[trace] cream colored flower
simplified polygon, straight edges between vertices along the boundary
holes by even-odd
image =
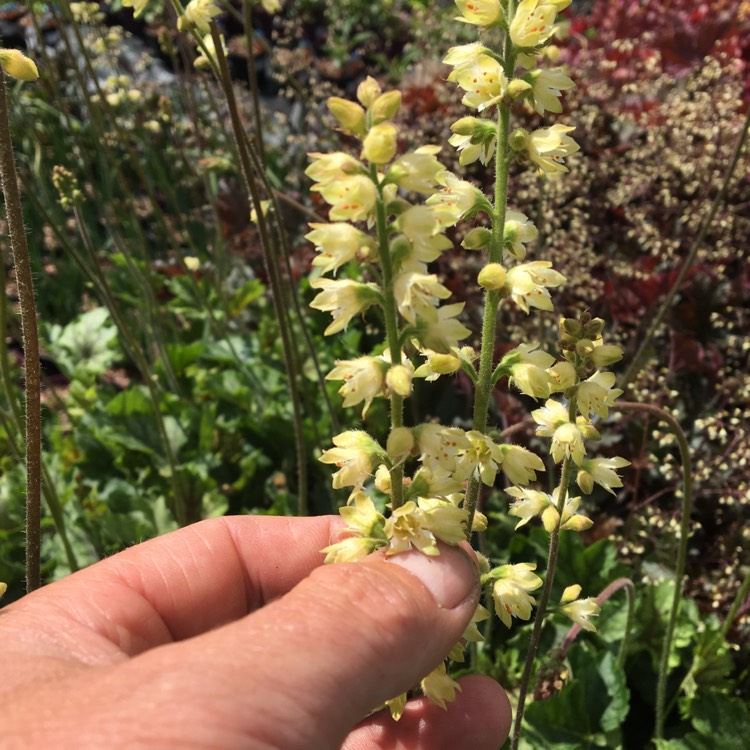
[[[282,6],[281,0],[261,0],[261,4],[266,13],[270,14],[274,14],[280,11]]]
[[[623,349],[615,345],[603,345],[601,338],[594,342],[594,349],[590,356],[592,363],[598,368],[610,365],[622,359],[623,355]]]
[[[566,134],[576,128],[555,123],[552,127],[535,130],[527,137],[527,151],[530,160],[539,167],[540,173],[545,173],[549,175],[554,175],[569,171],[563,162],[563,158],[577,152],[580,148],[576,142]]]
[[[582,464],[586,452],[582,433],[576,424],[571,423],[567,423],[558,427],[552,437],[552,444],[550,452],[553,458],[556,463],[561,461],[565,458],[572,458],[578,467]]]
[[[453,246],[451,241],[441,232],[442,227],[436,211],[433,207],[425,205],[416,205],[410,207],[398,217],[398,227],[409,240],[411,247],[411,255],[403,263],[416,261],[422,263],[429,263],[438,258],[443,250],[449,249]]]
[[[550,497],[550,504],[541,514],[543,526],[548,533],[552,533],[558,526],[561,530],[582,531],[591,527],[594,523],[587,517],[577,512],[581,502],[580,496],[573,497],[567,496],[563,508],[562,518],[557,510],[560,488],[557,486]]]
[[[368,218],[377,202],[377,188],[369,177],[362,175],[351,175],[343,177],[336,181],[312,186],[311,190],[320,192],[323,198],[332,206],[329,216],[334,221],[360,221]]]
[[[451,296],[450,291],[438,281],[436,274],[428,274],[407,270],[398,274],[394,280],[393,291],[400,314],[408,321],[414,325],[417,321],[417,317],[426,317],[438,304],[440,299],[445,299]]]
[[[424,466],[431,468],[438,467],[450,472],[455,472],[459,456],[462,452],[471,448],[471,444],[464,431],[459,428],[447,427],[437,424],[423,424],[415,427],[415,434],[420,452],[420,460]]]
[[[469,446],[458,461],[455,474],[458,479],[467,479],[473,476],[489,486],[494,485],[497,472],[504,459],[502,447],[498,445],[488,436],[473,429],[465,434],[469,442]]]
[[[623,389],[613,388],[616,379],[614,374],[610,372],[597,371],[591,377],[579,384],[577,392],[577,403],[579,411],[583,416],[588,417],[593,412],[604,418],[608,417],[610,407],[615,405],[615,399],[623,393]]]
[[[514,484],[524,485],[536,480],[536,471],[545,471],[544,463],[540,457],[531,451],[515,445],[501,445],[502,455],[502,463],[501,467],[507,478]]]
[[[493,596],[496,612],[505,626],[510,629],[513,617],[529,621],[531,614],[531,609],[536,600],[527,593],[538,588],[542,585],[542,579],[532,572],[537,567],[533,563],[520,563],[513,565],[506,565],[491,571],[487,578],[495,581],[493,587]]]
[[[316,183],[322,185],[336,182],[345,177],[364,171],[363,165],[351,156],[343,152],[322,153],[318,152],[312,152],[307,155],[313,160],[305,171],[306,175]]]
[[[337,360],[336,365],[326,377],[327,380],[343,380],[344,382],[338,392],[343,398],[343,407],[349,407],[364,401],[362,418],[364,418],[369,407],[375,397],[383,395],[384,375],[387,364],[378,358],[367,356],[349,360]]]
[[[500,4],[500,0],[454,0],[462,15],[454,19],[460,22],[485,27],[491,26],[499,21],[503,18],[503,12]]]
[[[394,721],[399,721],[405,709],[408,698],[407,693],[403,693],[394,698],[386,701],[385,705],[389,710]]]
[[[457,84],[466,92],[461,103],[481,111],[500,102],[507,87],[507,79],[500,63],[488,55],[479,55],[473,64],[462,67],[456,77]]]
[[[545,110],[557,113],[562,112],[562,106],[559,99],[562,90],[574,89],[575,83],[558,68],[556,69],[539,69],[531,71],[523,76],[524,80],[531,84],[532,88],[530,94],[533,105],[538,114],[543,115]]]
[[[312,264],[321,268],[323,273],[333,272],[358,256],[367,257],[374,248],[374,242],[370,237],[348,223],[340,222],[331,224],[313,223],[309,224],[312,230],[304,237],[314,244],[319,254],[313,259]]]
[[[327,101],[327,106],[329,110],[340,124],[343,131],[359,137],[365,133],[366,127],[366,112],[359,104],[339,97],[330,97]]]
[[[438,146],[427,145],[421,147],[398,158],[390,167],[386,175],[386,180],[394,182],[405,190],[413,191],[429,195],[433,193],[437,185],[437,174],[446,169],[437,159],[435,155],[442,149]]]
[[[469,183],[460,179],[450,172],[446,170],[437,174],[437,180],[443,187],[440,191],[427,198],[426,204],[435,206],[439,219],[444,227],[453,226],[479,204],[484,198],[483,194],[475,187]]]
[[[578,378],[575,367],[572,363],[566,361],[562,361],[547,369],[549,379],[551,392],[563,392],[572,386],[577,382]]]
[[[447,709],[446,703],[451,702],[455,699],[455,693],[461,691],[460,685],[451,678],[447,673],[445,662],[440,662],[442,663],[421,681],[421,688],[426,697],[433,703],[444,710]]]
[[[591,621],[591,618],[599,615],[600,611],[600,607],[594,598],[578,599],[581,590],[581,586],[576,584],[566,588],[561,598],[560,605],[561,603],[560,611],[566,615],[585,630],[595,632],[596,628]]]
[[[554,357],[536,348],[535,344],[522,344],[506,354],[501,361],[500,366],[509,371],[512,382],[521,392],[535,398],[548,398],[550,394],[550,385],[547,370],[555,361]]]
[[[514,301],[524,312],[529,313],[529,307],[536,307],[543,310],[552,310],[553,306],[548,288],[556,287],[562,284],[565,280],[564,276],[551,268],[552,264],[547,261],[535,261],[513,267],[507,273],[506,287],[510,289],[510,295]]]
[[[515,528],[517,529],[526,524],[534,518],[539,517],[549,508],[552,502],[549,495],[540,491],[513,486],[506,489],[505,492],[516,499],[510,507],[508,513],[512,516],[516,517],[520,519]]]
[[[424,309],[415,327],[415,335],[421,347],[445,354],[455,350],[459,341],[464,339],[471,334],[471,330],[458,321],[457,317],[463,309],[465,303],[461,302],[434,308]]]
[[[418,502],[411,500],[393,511],[385,525],[385,532],[389,540],[388,555],[400,554],[414,548],[429,556],[439,556],[438,540],[454,545],[465,538],[465,526],[467,518],[467,512],[446,501],[434,499],[418,498]]]
[[[615,494],[613,488],[618,488],[624,485],[615,470],[629,466],[630,462],[620,457],[611,458],[595,458],[583,462],[578,473],[577,482],[582,491],[588,494],[592,492],[594,483],[598,484],[611,494]]]
[[[511,255],[519,260],[523,260],[526,254],[526,248],[524,244],[535,240],[538,236],[538,230],[525,214],[517,211],[507,210],[504,229],[504,246],[506,251]]]
[[[455,82],[460,71],[464,68],[475,64],[480,55],[486,55],[490,54],[490,49],[484,45],[478,42],[457,46],[450,48],[442,62],[455,68],[449,75],[447,80],[451,82]]]
[[[516,47],[527,48],[532,48],[544,43],[554,34],[557,28],[554,23],[557,13],[569,5],[572,0],[522,0],[518,6],[510,25],[509,31],[511,39]]]
[[[365,284],[349,280],[332,280],[321,278],[310,282],[311,288],[323,290],[313,300],[310,304],[311,308],[332,313],[333,321],[326,329],[324,335],[330,335],[345,329],[352,318],[356,315],[364,312],[379,299],[379,291],[376,285],[371,283]]]
[[[205,50],[201,49],[199,56],[194,60],[194,67],[197,69],[203,69],[216,65],[218,60],[217,53],[212,34],[208,34],[202,39]],[[226,56],[228,52],[223,34],[219,36],[220,38],[223,55]]]
[[[332,484],[334,489],[350,486],[361,487],[370,475],[375,464],[386,455],[380,445],[363,431],[353,430],[339,434],[333,438],[334,448],[325,450],[319,460],[323,463],[336,465],[340,470],[333,475]]]
[[[420,354],[426,358],[426,362],[418,367],[415,371],[414,376],[423,378],[428,382],[432,382],[438,379],[442,375],[448,375],[455,374],[461,368],[462,360],[458,349],[454,347],[451,353],[439,353],[429,349],[421,349]]]
[[[182,31],[186,29],[195,28],[203,35],[209,35],[211,19],[221,14],[221,9],[216,6],[212,0],[191,0],[185,8],[184,12],[178,19],[178,30]]]

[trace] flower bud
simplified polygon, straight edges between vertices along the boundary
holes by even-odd
[[[612,364],[623,358],[623,349],[615,345],[601,345],[594,348],[590,356],[593,364],[597,368],[605,367]]]
[[[380,86],[374,78],[369,76],[357,87],[357,97],[360,102],[365,108],[369,108],[382,93]]]
[[[383,94],[374,101],[369,110],[372,125],[376,125],[384,121],[393,118],[397,112],[401,103],[401,91],[395,90]]]
[[[391,495],[391,481],[390,472],[384,464],[381,464],[378,468],[375,473],[374,486],[381,492],[387,495]]]
[[[576,344],[576,352],[579,356],[583,357],[587,357],[591,355],[595,348],[593,343],[590,339],[582,338]]]
[[[488,229],[481,227],[476,227],[469,231],[460,245],[469,250],[483,250],[488,248],[490,244],[492,236],[492,232]]]
[[[38,79],[39,75],[37,67],[33,60],[32,60],[18,50],[12,49],[0,49],[0,65],[6,74],[19,80],[26,81],[34,81]]]
[[[585,337],[594,340],[599,339],[605,324],[604,320],[600,318],[592,318],[583,328],[583,333]]]
[[[440,375],[446,375],[455,373],[461,368],[461,360],[453,354],[432,353],[429,358],[429,364],[432,371]]]
[[[508,85],[506,91],[509,97],[513,99],[522,99],[526,97],[533,88],[531,84],[524,80],[520,79],[513,79]]]
[[[565,318],[561,320],[560,327],[560,331],[563,336],[570,337],[576,337],[580,336],[582,332],[582,328],[580,324],[576,319],[570,318]]]
[[[406,427],[397,427],[392,430],[388,437],[386,445],[386,450],[389,457],[396,459],[409,455],[414,445],[414,438],[411,429]]]
[[[360,136],[364,134],[365,130],[365,112],[363,108],[354,102],[337,97],[332,97],[327,100],[327,107],[340,124],[343,130],[354,135]]]
[[[390,390],[400,396],[405,397],[409,396],[411,392],[412,371],[403,365],[394,365],[388,371],[386,375],[386,383]]]
[[[576,481],[582,492],[586,494],[591,494],[593,490],[594,482],[592,475],[588,472],[583,470],[579,470]]]
[[[516,129],[509,135],[509,145],[512,150],[519,152],[524,151],[527,146],[528,135],[526,131],[522,129]]]
[[[390,123],[382,123],[371,128],[364,139],[361,157],[366,160],[375,164],[384,164],[389,161],[395,156],[397,148],[397,130],[395,126]]]
[[[498,263],[490,263],[481,270],[478,276],[478,282],[480,286],[488,290],[498,290],[505,286],[506,278],[506,271],[504,267]]]
[[[479,118],[468,116],[461,118],[452,124],[450,129],[454,133],[464,136],[473,136],[478,126],[481,126],[482,121]]]

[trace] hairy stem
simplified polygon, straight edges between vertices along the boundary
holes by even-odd
[[[26,500],[26,587],[28,592],[41,587],[41,477],[42,473],[41,452],[41,372],[37,323],[32,272],[25,232],[20,193],[18,186],[10,132],[10,126],[4,73],[0,71],[0,179],[5,202],[8,231],[13,257],[20,308],[24,357]]]

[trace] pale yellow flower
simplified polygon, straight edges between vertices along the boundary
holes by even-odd
[[[371,283],[365,284],[348,280],[332,280],[321,278],[309,282],[312,288],[322,290],[310,304],[311,308],[332,313],[333,321],[326,329],[324,335],[330,335],[345,329],[352,318],[356,315],[362,313],[379,299],[379,291],[376,285]]]
[[[415,435],[420,452],[420,461],[426,466],[431,468],[436,467],[442,468],[449,472],[455,472],[460,453],[471,448],[471,444],[466,436],[465,432],[459,428],[447,427],[437,424],[423,424],[415,427]]]
[[[545,471],[544,463],[540,457],[534,453],[519,446],[513,445],[500,445],[503,454],[501,467],[506,476],[512,483],[522,485],[536,480],[536,471]]]
[[[536,307],[543,310],[553,310],[553,305],[548,289],[561,285],[565,280],[564,276],[551,268],[552,264],[547,261],[536,261],[512,267],[507,273],[506,285],[514,302],[525,312],[529,313],[529,307]]]
[[[401,92],[397,90],[393,90],[382,94],[376,98],[368,108],[368,112],[370,119],[371,125],[377,125],[387,120],[389,120],[395,116],[400,106],[402,97]]]
[[[401,156],[391,165],[386,174],[386,180],[395,183],[405,190],[413,191],[429,195],[433,193],[437,185],[437,175],[446,168],[437,159],[435,155],[441,150],[439,146],[427,145],[418,148],[414,151]]]
[[[389,710],[394,721],[399,721],[405,709],[408,698],[407,693],[403,693],[394,698],[386,701],[385,705]]]
[[[319,254],[313,259],[312,264],[321,268],[323,273],[333,272],[358,256],[367,257],[374,248],[374,240],[348,223],[339,222],[330,224],[314,223],[309,224],[312,230],[304,237],[314,244]]]
[[[608,417],[610,407],[615,405],[615,399],[623,393],[623,389],[613,388],[616,379],[614,374],[610,372],[597,371],[591,377],[579,384],[577,392],[577,403],[579,411],[583,416],[587,417],[593,412],[604,418]]]
[[[320,192],[322,196],[332,207],[329,213],[330,218],[334,221],[356,221],[363,220],[369,217],[377,201],[377,188],[369,177],[362,175],[352,175],[343,177],[336,181],[312,186],[311,190]]]
[[[550,383],[551,392],[563,392],[572,386],[577,382],[578,378],[575,367],[572,363],[566,361],[562,361],[547,369]]]
[[[374,357],[365,356],[349,360],[337,360],[336,365],[326,377],[327,380],[343,380],[344,382],[338,392],[343,398],[343,407],[349,407],[364,401],[362,418],[364,418],[369,407],[375,397],[383,395],[384,373],[387,366],[382,360]]]
[[[560,101],[561,91],[574,88],[575,84],[560,68],[555,69],[540,69],[531,71],[523,76],[523,80],[527,81],[532,87],[530,95],[534,108],[538,114],[543,115],[545,110],[557,113],[562,112],[562,106]]]
[[[281,10],[282,5],[281,0],[261,0],[261,4],[266,13],[271,14],[276,13]]]
[[[468,512],[446,501],[435,499],[418,498],[418,502],[411,500],[394,510],[386,522],[385,532],[389,540],[388,555],[398,554],[415,548],[429,556],[439,556],[438,540],[454,545],[465,538],[465,526]]]
[[[450,48],[442,62],[455,68],[449,75],[447,80],[452,82],[457,80],[458,75],[462,69],[475,64],[479,56],[489,54],[490,50],[484,45],[478,42],[457,46]]]
[[[550,385],[547,370],[555,361],[554,357],[536,348],[535,344],[522,344],[506,354],[500,362],[500,366],[508,369],[513,383],[521,392],[535,398],[548,398],[550,394]]]
[[[504,229],[504,246],[506,251],[519,260],[523,260],[526,254],[526,248],[524,244],[535,240],[538,236],[538,230],[525,214],[517,211],[507,210]]]
[[[515,498],[516,498],[508,510],[509,515],[516,517],[520,519],[515,528],[517,529],[526,524],[534,518],[539,517],[550,507],[552,501],[549,495],[540,491],[513,486],[506,489],[505,492]]]
[[[460,685],[451,678],[447,673],[445,662],[443,662],[421,681],[421,688],[426,697],[433,703],[444,710],[447,709],[446,703],[451,702],[455,699],[455,693],[461,691]]]
[[[453,247],[452,242],[441,232],[442,226],[436,211],[432,206],[424,205],[416,205],[410,207],[398,217],[398,227],[408,239],[411,245],[411,254],[408,260],[428,263],[438,258],[442,251]]]
[[[511,39],[517,47],[526,48],[531,48],[544,43],[554,34],[557,28],[554,24],[557,13],[569,5],[572,0],[522,0],[518,6],[511,22],[509,31]]]
[[[217,53],[213,38],[211,34],[207,34],[203,39],[203,44],[206,50],[201,49],[199,56],[194,60],[194,68],[201,69],[211,67],[212,62],[215,66],[218,61]],[[220,37],[222,51],[225,57],[228,52],[223,34]]]
[[[332,486],[336,489],[348,486],[361,487],[370,475],[377,461],[385,455],[381,447],[364,431],[352,430],[339,434],[333,438],[334,448],[325,450],[319,460],[323,463],[336,465],[339,469],[332,477]]]
[[[449,353],[455,349],[459,341],[464,339],[471,334],[471,330],[458,321],[457,317],[463,309],[465,303],[462,302],[424,310],[415,327],[415,336],[422,347],[441,353]]]
[[[363,165],[351,156],[343,152],[322,153],[318,152],[312,152],[307,155],[313,160],[309,167],[305,170],[305,174],[316,183],[325,184],[336,182],[345,177],[364,171]]]
[[[504,456],[502,448],[498,445],[488,436],[476,430],[472,430],[466,433],[466,438],[469,442],[469,446],[463,453],[457,464],[456,471],[456,477],[460,479],[467,479],[472,476],[482,481],[485,485],[492,486],[495,481],[497,472],[503,461]]]
[[[549,128],[544,128],[533,131],[527,138],[527,150],[530,160],[539,167],[540,173],[554,175],[569,171],[563,162],[563,158],[577,152],[580,148],[576,142],[566,134],[576,128],[560,124],[556,124]]]
[[[484,196],[476,187],[465,181],[461,180],[449,171],[445,170],[439,173],[435,179],[444,187],[427,199],[426,204],[436,206],[440,220],[444,227],[453,226],[479,204],[483,200]]]
[[[520,563],[513,565],[505,565],[490,572],[489,579],[495,579],[493,587],[493,596],[496,612],[505,626],[511,628],[512,616],[525,620],[529,620],[531,616],[531,609],[536,600],[527,593],[538,588],[543,584],[542,580],[532,572],[537,567],[533,563]]]
[[[592,492],[594,483],[598,484],[611,494],[615,494],[613,488],[618,488],[624,485],[615,470],[629,466],[630,462],[620,457],[611,458],[595,458],[583,462],[577,477],[577,482],[582,491],[588,494]]]
[[[556,463],[561,461],[565,458],[572,458],[578,467],[582,464],[586,452],[582,433],[576,424],[571,423],[567,423],[558,427],[555,431],[552,437],[552,443],[550,452],[553,458]]]
[[[382,94],[382,89],[376,80],[369,75],[364,81],[359,84],[356,94],[359,101],[364,107],[369,108]]]
[[[616,345],[604,345],[601,339],[593,342],[595,347],[590,356],[591,360],[595,367],[602,367],[610,365],[622,359],[623,355],[623,349]]]
[[[500,4],[500,0],[455,0],[457,6],[463,15],[455,18],[457,21],[483,27],[487,27],[498,22],[503,16],[502,8]]]
[[[500,63],[489,55],[479,55],[473,64],[461,67],[456,77],[458,85],[466,92],[461,103],[481,111],[500,102],[505,92],[507,85],[507,79]]]
[[[420,354],[426,358],[426,362],[418,367],[415,371],[414,376],[423,378],[428,382],[432,382],[442,375],[449,375],[454,374],[461,368],[462,360],[460,355],[458,349],[454,347],[451,353],[439,353],[429,349],[421,349]]]
[[[191,28],[195,28],[203,35],[208,35],[210,31],[210,23],[213,18],[221,14],[221,9],[214,4],[213,0],[190,0],[178,20],[178,28],[180,31]]]
[[[39,75],[37,67],[33,60],[28,57],[18,50],[14,49],[0,49],[0,66],[6,74],[16,79],[23,81],[34,81],[38,79]]]
[[[561,603],[560,611],[566,615],[583,629],[591,632],[595,632],[596,628],[591,621],[592,617],[599,615],[600,611],[600,607],[593,598],[578,599],[581,589],[581,585],[573,585],[566,588],[561,598]]]
[[[438,305],[440,299],[445,299],[451,296],[450,291],[438,281],[436,274],[428,274],[407,270],[398,274],[394,280],[393,291],[400,314],[408,321],[414,325],[418,316],[423,317]]]

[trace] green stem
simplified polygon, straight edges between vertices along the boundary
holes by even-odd
[[[750,129],[750,109],[749,107],[742,129],[723,183],[710,208],[708,215],[701,225],[679,273],[668,293],[651,322],[619,385],[625,390],[637,374],[641,371],[647,351],[666,314],[671,307],[686,278],[689,271],[693,265],[707,233],[714,221],[719,208],[725,198],[731,181],[739,163],[742,151]]]
[[[285,363],[288,374],[292,405],[298,477],[298,515],[308,515],[308,499],[306,449],[300,399],[298,371],[296,353],[292,344],[288,312],[283,303],[284,293],[279,272],[271,252],[272,245],[266,221],[261,206],[261,197],[252,164],[226,60],[221,43],[221,37],[215,23],[211,23],[211,33],[215,48],[219,71],[218,79],[224,93],[229,110],[235,143],[245,184],[256,211],[257,220],[265,266],[272,289],[272,300],[279,326]]]
[[[656,704],[655,738],[662,739],[665,717],[665,699],[669,654],[682,596],[682,584],[684,576],[690,532],[690,517],[692,510],[692,464],[689,446],[685,435],[678,422],[670,413],[654,405],[631,402],[618,402],[617,408],[621,410],[644,411],[656,417],[669,425],[679,445],[683,470],[682,513],[680,528],[680,539],[675,574],[675,589],[661,653],[657,683]]]
[[[721,631],[723,636],[726,637],[745,599],[750,591],[750,569],[748,569],[730,609],[725,618]]]
[[[388,238],[386,206],[381,187],[378,183],[377,168],[373,163],[370,168],[370,176],[378,187],[378,196],[376,206],[376,219],[379,257],[382,275],[383,297],[383,309],[388,349],[392,365],[401,364],[402,358],[396,301],[394,293],[394,273]],[[392,500],[392,507],[394,511],[403,504],[403,464],[400,462],[390,469]],[[397,394],[392,392],[390,397],[391,430],[403,426],[403,398]]]
[[[41,587],[41,373],[37,324],[33,280],[11,139],[4,72],[0,72],[0,176],[5,203],[7,223],[15,270],[21,318],[24,357],[25,405],[26,522],[26,586],[28,592]]]
[[[490,395],[493,387],[494,357],[497,321],[497,314],[501,299],[499,291],[494,290],[486,292],[481,338],[481,346],[478,379],[475,391],[473,415],[473,430],[486,433]],[[509,170],[509,153],[508,143],[510,128],[510,111],[508,107],[500,105],[497,126],[497,140],[495,170],[495,198],[489,258],[490,263],[499,263],[502,259]],[[480,488],[480,481],[473,477],[469,480],[466,494],[465,507],[468,513],[467,534],[471,533],[473,518],[477,507]],[[506,45],[511,48],[510,40]],[[511,50],[509,57],[514,57]],[[511,59],[510,66],[514,64]]]
[[[557,504],[556,508],[558,515],[557,525],[550,535],[550,542],[544,583],[538,604],[529,645],[519,686],[519,693],[511,745],[511,750],[517,750],[520,739],[526,698],[543,625],[553,585],[559,548],[560,526],[574,466],[572,458],[565,458],[562,467]],[[576,417],[576,397],[569,401],[568,416],[570,422],[575,423]]]

